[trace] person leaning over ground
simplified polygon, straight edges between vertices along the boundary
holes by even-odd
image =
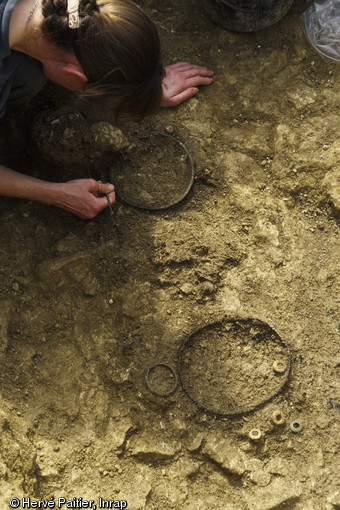
[[[142,10],[130,0],[57,0],[0,0],[0,30],[1,44],[0,67],[0,116],[33,97],[42,87],[47,79],[74,91],[87,94],[106,94],[113,98],[117,113],[127,113],[137,117],[143,117],[156,112],[159,107],[175,106],[196,94],[199,86],[211,84],[213,72],[204,67],[182,62],[163,68],[161,63],[160,42],[155,25]],[[93,179],[78,179],[63,183],[48,182],[28,176],[0,165],[0,195],[32,200],[62,208],[84,219],[92,218],[109,205],[104,194],[109,194],[111,204],[116,200],[113,184],[103,184]]]

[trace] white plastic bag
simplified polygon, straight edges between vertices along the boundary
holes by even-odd
[[[312,45],[315,49],[327,62],[340,63],[340,0],[326,0],[320,3],[316,3],[306,10],[301,17],[301,21],[304,32]]]

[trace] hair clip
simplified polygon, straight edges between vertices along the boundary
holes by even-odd
[[[71,29],[79,28],[79,0],[67,0],[67,6],[68,20],[68,24]]]

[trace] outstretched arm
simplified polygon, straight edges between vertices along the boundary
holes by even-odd
[[[0,166],[0,195],[36,201],[45,204],[59,207],[76,215],[83,219],[92,219],[103,209],[109,205],[107,198],[104,194],[108,194],[111,205],[115,200],[114,188],[112,184],[99,184],[99,182],[93,179],[80,179],[69,181],[65,183],[55,183],[45,181],[13,171],[3,166]]]
[[[182,102],[197,94],[199,90],[197,86],[204,85],[210,85],[213,81],[213,71],[209,70],[205,67],[198,66],[185,62],[180,62],[175,64],[165,67],[165,75],[163,81],[163,96],[161,104],[162,107],[172,107],[176,106]]]

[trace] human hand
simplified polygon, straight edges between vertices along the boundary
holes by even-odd
[[[210,85],[213,81],[212,75],[215,74],[205,67],[198,66],[185,62],[180,62],[169,66],[165,67],[165,76],[163,79],[163,97],[161,103],[161,107],[173,107],[197,94],[199,90],[197,87],[201,85]]]
[[[69,181],[62,185],[63,189],[62,194],[57,196],[53,204],[78,216],[83,219],[92,219],[102,210],[115,202],[114,185],[107,183],[102,183],[93,179],[79,179],[75,180]]]

